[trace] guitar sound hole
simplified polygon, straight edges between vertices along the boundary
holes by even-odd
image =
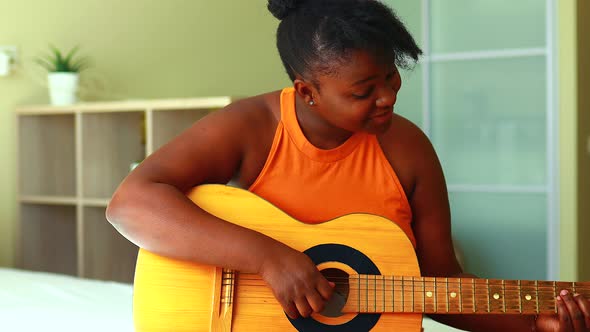
[[[349,293],[348,274],[341,270],[333,268],[329,268],[321,271],[321,273],[325,276],[327,280],[333,282],[335,285],[334,292],[330,300],[326,304],[325,308],[320,314],[327,317],[339,317],[343,315],[341,311],[346,303]]]

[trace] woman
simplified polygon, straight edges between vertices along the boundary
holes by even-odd
[[[327,281],[307,256],[271,238],[212,216],[191,202],[184,194],[191,188],[202,183],[226,183],[234,178],[239,185],[268,200],[300,221],[314,223],[355,212],[374,213],[396,221],[414,243],[423,276],[465,276],[455,258],[452,244],[449,205],[443,172],[433,147],[425,135],[413,123],[392,112],[402,83],[398,68],[408,66],[408,59],[416,61],[421,53],[413,38],[392,11],[376,0],[269,0],[268,9],[281,21],[277,33],[277,46],[286,70],[293,83],[292,87],[241,100],[203,119],[149,157],[127,177],[117,190],[107,210],[107,218],[122,234],[139,246],[161,255],[248,272],[258,273],[272,290],[288,316],[294,318],[321,311],[333,292],[333,284]],[[467,330],[506,331],[587,331],[590,326],[590,304],[582,297],[564,293],[558,300],[559,314],[555,316],[486,317],[460,316],[433,317],[442,322]]]

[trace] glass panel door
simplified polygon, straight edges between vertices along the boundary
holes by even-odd
[[[402,71],[403,84],[394,110],[421,127],[431,139],[441,160],[450,194],[454,237],[464,253],[468,271],[486,277],[497,278],[546,279],[556,272],[556,264],[551,262],[551,248],[557,248],[556,239],[548,235],[548,230],[556,222],[554,212],[558,206],[553,183],[557,175],[551,164],[556,155],[550,143],[555,135],[549,121],[553,116],[551,79],[553,51],[549,34],[553,28],[547,13],[554,0],[423,0],[419,1],[385,0],[406,24],[425,53],[414,71]]]

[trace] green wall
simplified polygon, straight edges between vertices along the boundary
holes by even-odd
[[[590,23],[587,18],[590,13],[590,3],[586,0],[578,0],[577,9],[577,32],[578,54],[578,108],[577,112],[578,116],[577,123],[578,133],[577,140],[578,144],[577,155],[579,156],[578,163],[578,183],[579,194],[578,201],[579,207],[578,230],[578,254],[579,280],[590,280],[590,260],[587,255],[590,251],[590,243],[588,240],[590,237],[590,205],[590,96],[588,93],[590,90],[590,36],[587,31],[590,31]]]
[[[576,278],[578,274],[577,261],[577,204],[576,179],[577,175],[576,154],[576,146],[577,78],[577,72],[576,13],[576,0],[561,0],[559,4],[558,40],[559,92],[559,154],[560,188],[560,278],[570,280]]]
[[[5,2],[0,13],[0,45],[17,45],[21,64],[13,75],[0,78],[0,189],[0,265],[13,265],[13,238],[15,223],[16,159],[14,110],[17,105],[47,103],[48,99],[44,85],[45,73],[32,62],[33,57],[46,51],[49,42],[64,49],[81,44],[81,52],[92,57],[96,66],[83,77],[87,89],[83,95],[88,100],[191,97],[219,95],[246,96],[280,88],[290,83],[284,73],[275,46],[275,32],[278,21],[268,12],[264,0],[235,1],[175,0],[169,1],[143,0],[107,1],[91,0],[75,1],[57,0],[49,2],[24,0]]]
[[[590,280],[590,261],[586,255],[590,250],[590,245],[587,240],[590,235],[590,204],[590,133],[590,77],[590,37],[587,33],[590,24],[586,18],[590,15],[590,2],[583,0],[559,0],[559,39],[557,45],[559,49],[559,141],[560,159],[559,163],[560,173],[560,238],[561,244],[560,260],[561,280]]]
[[[590,203],[590,159],[588,141],[590,134],[590,97],[587,93],[590,88],[590,39],[587,33],[590,26],[586,19],[590,11],[590,4],[584,0],[559,0],[559,37],[557,45],[559,50],[559,108],[560,192],[560,250],[560,278],[568,280],[590,280],[590,261],[586,255],[590,250],[590,245],[587,240],[590,235]]]

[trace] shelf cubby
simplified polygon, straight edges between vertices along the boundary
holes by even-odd
[[[83,238],[84,248],[83,259],[85,263],[84,272],[84,276],[89,278],[107,280],[112,280],[130,283],[132,282],[135,268],[135,262],[137,257],[138,247],[133,244],[116,231],[116,229],[105,219],[105,208],[99,207],[83,207],[84,230]]]
[[[129,174],[131,165],[144,159],[147,154],[160,147],[207,114],[223,107],[233,101],[229,96],[185,99],[82,103],[68,106],[26,106],[18,109],[19,192],[17,198],[19,217],[17,232],[16,260],[19,267],[32,270],[62,273],[82,277],[131,283],[133,279],[138,248],[124,237],[106,220],[105,211],[114,192],[123,179]]]
[[[133,112],[111,112],[82,114],[82,179],[83,186],[82,193],[83,197],[98,198],[110,198],[119,184],[129,172],[131,163],[145,159],[145,133],[144,129],[145,113],[141,111]]]
[[[210,109],[183,109],[179,110],[159,110],[153,112],[153,147],[154,151],[161,147],[188,128],[203,117],[212,112]]]
[[[76,206],[62,205],[22,204],[20,211],[22,221],[21,226],[22,237],[20,241],[21,247],[21,263],[24,268],[37,271],[43,271],[73,275],[77,275],[77,243]]]
[[[75,196],[76,189],[75,136],[75,114],[59,114],[50,116],[35,114],[27,114],[19,117],[18,122],[18,129],[20,145],[18,150],[20,171],[19,188],[21,195],[39,195]]]

